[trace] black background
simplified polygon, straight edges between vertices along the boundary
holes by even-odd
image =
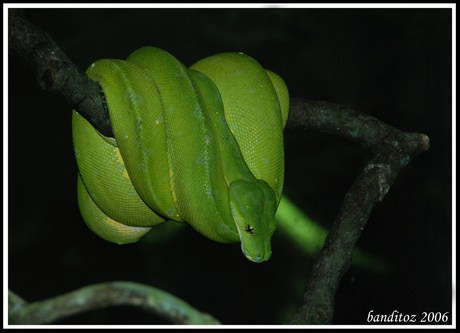
[[[137,48],[148,45],[160,47],[173,54],[187,66],[204,57],[224,51],[243,51],[283,77],[293,98],[304,98],[334,102],[371,115],[404,131],[426,133],[431,139],[430,150],[416,158],[401,174],[382,202],[376,206],[358,243],[360,247],[392,262],[396,269],[389,275],[375,275],[353,267],[343,277],[336,295],[334,324],[366,324],[368,313],[390,314],[395,310],[421,318],[424,312],[452,312],[452,296],[452,145],[452,22],[450,9],[298,9],[265,8],[261,9],[37,9],[24,11],[26,18],[50,34],[74,63],[83,69],[100,58],[125,58]],[[304,256],[280,233],[274,233],[272,258],[264,264],[255,264],[243,258],[238,244],[224,245],[208,240],[189,228],[183,229],[175,239],[152,244],[153,235],[133,245],[119,246],[104,241],[90,232],[80,216],[76,198],[76,167],[71,138],[71,108],[58,98],[40,89],[28,64],[20,58],[9,57],[8,146],[9,218],[9,288],[28,301],[42,300],[94,283],[119,280],[140,282],[163,289],[181,298],[200,310],[211,314],[225,324],[281,324],[291,317],[302,302],[303,292],[313,259]],[[285,132],[286,171],[285,193],[312,218],[327,227],[331,225],[347,190],[370,158],[369,154],[352,143],[320,133]],[[134,308],[120,307],[96,311],[63,320],[58,324],[167,324],[164,320]]]

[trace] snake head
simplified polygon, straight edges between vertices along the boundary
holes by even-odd
[[[276,200],[274,192],[266,182],[262,180],[251,181],[241,180],[231,182],[230,187],[229,196],[231,212],[236,225],[240,239],[243,254],[250,260],[257,263],[265,261],[269,259],[271,255],[271,238],[276,228],[275,216],[276,210]]]

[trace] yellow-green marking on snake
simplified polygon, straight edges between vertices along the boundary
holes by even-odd
[[[152,47],[144,47],[136,51],[125,60],[105,59],[97,61],[88,68],[87,74],[102,86],[116,139],[104,137],[74,110],[73,117],[73,135],[76,158],[79,169],[78,186],[79,206],[83,217],[89,228],[104,239],[121,244],[134,242],[156,225],[168,220],[187,223],[204,236],[222,243],[240,242],[245,256],[255,262],[267,261],[271,255],[271,237],[276,229],[275,214],[281,198],[284,179],[284,157],[283,132],[289,108],[289,98],[286,86],[279,76],[265,69],[254,59],[241,53],[223,53],[200,60],[188,69],[168,52]]]

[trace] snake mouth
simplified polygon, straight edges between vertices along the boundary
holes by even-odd
[[[265,253],[265,256],[264,253],[259,252],[254,256],[249,253],[242,247],[242,251],[243,253],[246,257],[249,260],[256,263],[260,263],[268,260],[271,256],[271,250],[269,253]]]
[[[260,256],[257,256],[255,260],[252,256],[248,255],[246,255],[246,258],[251,261],[256,263],[260,263],[264,261],[263,259],[260,259]]]

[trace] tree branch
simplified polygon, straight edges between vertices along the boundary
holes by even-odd
[[[208,314],[200,312],[182,300],[164,291],[142,284],[130,282],[115,281],[87,286],[72,292],[54,297],[49,299],[32,303],[28,303],[10,290],[8,296],[8,312],[9,324],[19,324],[23,325],[38,324],[47,324],[66,317],[97,309],[120,305],[126,305],[135,306],[164,318],[175,324],[194,325],[217,325],[221,323]]]
[[[373,158],[356,180],[346,195],[343,204],[311,273],[304,296],[304,303],[295,315],[289,320],[288,324],[331,324],[334,305],[334,297],[339,281],[350,265],[354,246],[362,231],[375,204],[382,200],[399,173],[412,159],[429,148],[429,139],[425,134],[405,133],[380,121],[375,118],[352,110],[343,106],[327,102],[295,99],[291,99],[290,113],[286,129],[291,130],[315,130],[342,137],[359,145],[373,153]],[[104,135],[113,137],[110,121],[104,106],[100,87],[72,63],[60,49],[50,36],[23,18],[19,10],[9,10],[9,51],[22,57],[30,63],[42,88],[63,97],[98,130]]]
[[[107,110],[103,107],[103,94],[100,85],[92,80],[72,62],[49,35],[23,17],[23,11],[18,9],[9,9],[8,16],[8,43],[9,53],[20,56],[30,64],[41,88],[47,91],[60,96],[65,100],[103,134],[107,136],[113,137],[112,127]]]
[[[287,129],[314,129],[345,138],[360,145],[373,153],[373,158],[358,177],[346,195],[337,217],[313,266],[304,295],[304,303],[287,324],[331,324],[334,311],[334,296],[340,280],[351,264],[354,247],[366,224],[369,216],[375,204],[381,202],[401,170],[414,158],[419,154],[429,149],[429,139],[425,134],[411,133],[405,133],[380,121],[373,117],[357,112],[336,104],[321,101],[299,100],[292,100]]]

